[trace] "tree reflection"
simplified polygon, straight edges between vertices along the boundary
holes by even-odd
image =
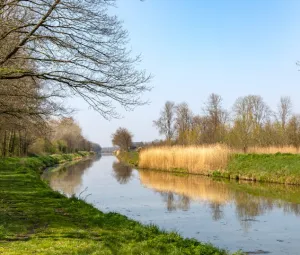
[[[186,196],[182,195],[178,195],[172,192],[159,192],[167,206],[167,210],[169,211],[184,210],[184,211],[189,210],[190,206],[190,199]]]
[[[211,203],[210,204],[211,211],[212,213],[212,217],[214,221],[216,221],[221,220],[224,216],[224,214],[222,209],[223,205],[217,202],[213,202]]]
[[[114,173],[113,175],[117,181],[121,184],[125,184],[129,182],[132,176],[132,169],[130,166],[126,165],[121,162],[114,162],[113,165],[113,169]]]
[[[63,193],[67,196],[69,197],[76,194],[81,190],[82,186],[82,177],[84,173],[87,169],[91,167],[91,166],[95,160],[94,158],[92,159],[83,160],[71,165],[65,165],[56,171],[51,171],[47,172],[46,171],[42,178],[48,180],[52,189],[59,191]]]
[[[292,213],[300,217],[300,187],[270,184],[262,184],[250,182],[229,182],[225,180],[217,181],[205,177],[193,175],[178,175],[170,173],[146,170],[139,170],[140,180],[146,186],[160,193],[168,211],[185,210],[189,210],[191,201],[199,201],[207,203],[211,211],[212,219],[216,221],[220,220],[224,218],[224,207],[229,203],[234,205],[236,216],[244,230],[247,231],[257,219],[256,218],[269,212],[277,208],[281,209],[285,212]]]

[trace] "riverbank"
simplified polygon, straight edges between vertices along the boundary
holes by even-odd
[[[75,197],[68,198],[53,190],[44,182],[40,178],[40,174],[43,169],[57,164],[60,159],[52,156],[25,158],[10,158],[0,159],[0,254],[109,254],[197,254],[224,255],[228,253],[209,244],[204,244],[192,239],[184,239],[176,233],[168,233],[160,230],[154,226],[144,226],[117,213],[103,213],[85,202]]]
[[[239,179],[263,182],[278,183],[285,184],[300,185],[300,154],[285,154],[277,153],[275,154],[237,154],[233,155],[224,171],[218,171],[213,173],[216,175],[220,175],[227,178],[235,179]]]
[[[201,162],[199,167],[204,166],[206,167],[197,171],[197,159],[196,155],[193,159],[187,160],[183,160],[178,164],[168,162],[163,162],[169,160],[163,152],[158,156],[156,154],[156,164],[149,163],[149,167],[145,167],[149,162],[141,162],[140,155],[136,152],[122,152],[118,158],[128,164],[127,158],[131,159],[130,164],[144,169],[165,170],[163,171],[190,173],[195,174],[199,174],[216,177],[222,177],[230,179],[236,179],[256,181],[261,182],[278,183],[285,184],[300,185],[300,154],[283,153],[267,154],[257,154],[253,153],[249,154],[239,154],[235,153],[229,154],[222,153],[218,159],[218,154],[214,155],[210,154],[211,159],[209,159],[212,163],[210,164]],[[145,158],[146,154],[141,155]],[[216,157],[217,162],[213,161]],[[169,164],[169,168],[165,167]]]

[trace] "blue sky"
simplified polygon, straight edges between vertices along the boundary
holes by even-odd
[[[157,130],[152,125],[153,120],[158,118],[159,112],[166,100],[171,100],[178,103],[187,102],[194,113],[201,113],[203,104],[210,93],[216,93],[222,95],[224,107],[230,109],[237,97],[252,94],[261,95],[274,111],[281,96],[291,96],[295,112],[300,112],[300,66],[295,65],[300,58],[300,1],[296,0],[189,0],[146,0],[142,2],[138,0],[118,0],[116,9],[110,10],[124,21],[124,27],[129,31],[131,40],[128,46],[137,54],[142,53],[143,60],[139,67],[145,69],[154,76],[150,84],[152,91],[143,95],[144,100],[149,100],[151,104],[136,108],[133,112],[127,112],[120,107],[116,108],[123,115],[122,119],[107,121],[97,113],[90,109],[79,99],[70,100],[70,104],[79,110],[75,115],[86,136],[93,141],[105,146],[111,146],[111,134],[120,126],[128,128],[134,135],[134,141],[150,141],[159,137]]]

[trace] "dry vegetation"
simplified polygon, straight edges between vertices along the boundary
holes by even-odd
[[[190,173],[210,175],[214,170],[224,170],[227,166],[231,154],[244,153],[239,150],[234,150],[224,145],[217,145],[195,146],[164,146],[147,148],[141,151],[139,157],[139,168],[172,171],[182,171]],[[251,147],[248,149],[248,153],[259,154],[266,154],[287,153],[298,154],[298,149],[291,146],[285,146],[283,147]]]
[[[293,146],[286,146],[278,147],[274,146],[270,146],[268,147],[251,147],[248,149],[248,153],[263,154],[270,154],[283,153],[287,153],[298,154],[299,153],[299,149]]]
[[[228,147],[220,145],[210,145],[208,146],[190,146],[186,147],[182,146],[172,146],[154,147],[143,150],[140,154],[139,161],[139,167],[144,168],[161,170],[174,171],[180,171],[184,170],[190,173],[201,174],[208,174],[212,170],[219,170],[225,168],[227,164],[231,151]]]

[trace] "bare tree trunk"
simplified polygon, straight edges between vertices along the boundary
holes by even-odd
[[[11,156],[12,156],[12,150],[13,136],[13,132],[11,131],[9,131],[8,147],[8,155]]]
[[[2,148],[2,156],[5,157],[6,155],[6,148],[7,140],[6,142],[7,138],[7,134],[5,129],[4,134],[4,136]]]
[[[19,153],[18,153],[20,157],[22,154],[22,140],[21,131],[20,130],[18,131],[19,137]]]

